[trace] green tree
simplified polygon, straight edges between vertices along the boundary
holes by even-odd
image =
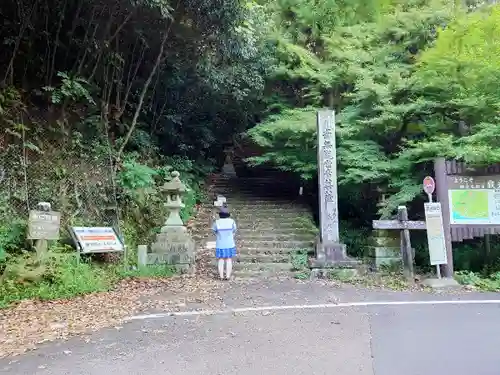
[[[325,105],[335,108],[338,115],[338,147],[339,183],[349,190],[360,190],[377,200],[380,193],[391,193],[381,208],[382,215],[389,215],[398,204],[413,199],[420,189],[414,182],[420,177],[414,162],[400,155],[408,140],[421,138],[423,131],[421,119],[425,99],[418,99],[419,91],[414,87],[417,56],[436,39],[436,30],[451,18],[454,11],[444,4],[432,2],[421,3],[381,4],[379,10],[360,15],[357,19],[348,17],[350,11],[339,12],[340,18],[319,29],[323,34],[312,33],[316,42],[295,35],[278,43],[278,56],[280,63],[269,81],[273,91],[278,93],[278,99],[268,107],[274,115],[247,133],[254,141],[268,150],[263,156],[251,159],[255,164],[270,162],[282,169],[295,171],[307,179],[314,178],[316,167],[314,109],[307,106],[319,107]],[[297,111],[296,106],[305,108]]]

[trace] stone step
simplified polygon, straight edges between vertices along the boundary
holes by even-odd
[[[244,270],[234,269],[232,277],[238,280],[243,280],[260,279],[270,277],[285,277],[287,278],[294,274],[289,270],[282,271],[268,270],[256,270],[258,271],[250,270]]]
[[[221,177],[223,176],[214,178],[210,181],[210,185],[236,185],[241,184],[239,185],[256,184],[254,183],[263,184],[270,184],[275,185],[278,183],[284,183],[275,177],[235,177],[237,178],[231,177]]]
[[[261,212],[261,211],[268,212],[293,212],[302,214],[305,213],[312,214],[312,209],[308,207],[291,204],[272,205],[260,204],[252,204],[252,203],[245,205],[234,205],[229,198],[227,204],[230,211],[246,213]],[[213,211],[217,211],[218,207],[214,207],[212,203],[209,207],[207,204],[207,210]],[[204,215],[209,217],[211,212]]]
[[[242,227],[246,225],[252,226],[260,223],[265,226],[266,225],[279,225],[285,227],[299,227],[311,228],[315,227],[307,221],[303,220],[303,217],[298,217],[283,215],[269,216],[264,219],[258,215],[250,216],[239,217],[233,214],[232,217],[235,220],[238,227]]]
[[[286,198],[290,199],[290,197],[296,198],[300,198],[298,189],[292,188],[284,188],[277,190],[271,189],[267,186],[268,187],[252,187],[248,186],[243,188],[229,187],[214,187],[211,189],[213,193],[217,194],[228,195],[232,195],[244,197],[257,197],[266,198],[277,197]]]
[[[237,221],[237,226],[239,230],[251,230],[268,233],[271,233],[277,230],[284,229],[294,232],[296,231],[302,233],[316,233],[313,228],[309,228],[299,222],[280,222],[279,220],[271,221],[263,221],[259,220],[253,221],[243,221],[239,220],[241,221]]]
[[[262,202],[254,201],[250,199],[245,201],[241,201],[241,203],[237,201],[235,202],[231,197],[227,197],[227,205],[235,209],[253,209],[257,207],[261,209],[274,210],[292,210],[311,211],[311,207],[304,204],[297,203],[293,201],[282,201],[277,203],[271,200],[267,202]]]
[[[261,206],[273,206],[280,207],[285,206],[294,205],[301,206],[299,205],[307,206],[307,204],[303,203],[298,200],[290,199],[274,199],[270,198],[264,199],[257,199],[260,197],[242,197],[235,195],[237,196],[226,196],[228,203],[234,206],[252,206],[256,205]]]
[[[249,237],[262,236],[262,238],[270,236],[285,236],[289,235],[300,236],[309,236],[313,237],[317,235],[317,231],[312,231],[311,229],[299,228],[288,227],[268,228],[261,230],[250,227],[242,227],[238,227],[237,238],[245,238]]]
[[[314,241],[311,240],[307,241],[271,241],[259,240],[255,241],[244,238],[240,238],[236,240],[237,248],[247,248],[249,247],[254,248],[271,249],[269,250],[280,249],[296,249],[309,248],[314,246]]]
[[[280,227],[306,228],[313,227],[296,217],[286,217],[285,215],[265,218],[267,220],[263,220],[257,216],[252,217],[247,217],[243,218],[239,217],[233,217],[235,220],[238,227],[241,228],[247,227],[248,228],[253,228],[256,226],[266,229],[268,226],[273,228]]]
[[[290,254],[283,253],[271,254],[261,254],[257,255],[240,253],[236,258],[236,263],[264,263],[262,264],[269,263],[291,263],[291,258]]]
[[[275,187],[271,188],[269,187],[273,185],[263,186],[255,186],[247,185],[249,186],[241,187],[229,186],[221,187],[212,187],[211,190],[212,192],[222,194],[232,194],[247,197],[247,196],[252,197],[259,196],[263,197],[280,196],[283,198],[295,197],[299,197],[299,189],[290,187],[283,187],[278,189]]]
[[[267,241],[297,241],[301,242],[303,241],[310,242],[314,242],[316,237],[315,235],[307,234],[297,234],[292,232],[288,233],[277,233],[279,234],[271,233],[254,234],[253,231],[250,233],[245,232],[245,234],[239,233],[238,238],[244,241],[250,242]]]
[[[288,217],[293,217],[306,219],[313,220],[313,216],[310,211],[296,211],[292,209],[286,210],[259,210],[258,206],[254,209],[241,211],[235,210],[231,210],[231,207],[229,205],[229,212],[237,216],[245,217],[256,216],[260,216],[261,218],[265,218],[269,215],[273,215],[281,217],[282,215],[286,215]]]
[[[248,263],[236,262],[233,266],[233,270],[252,271],[265,271],[272,272],[287,271],[291,271],[292,267],[292,263]]]
[[[307,250],[308,253],[314,253],[314,247],[306,248],[269,248],[247,247],[237,247],[237,254],[254,256],[269,255],[284,255],[288,256],[288,257],[297,252]]]
[[[312,220],[313,217],[310,211],[296,211],[292,209],[286,210],[261,210],[257,207],[253,209],[245,210],[232,210],[229,205],[229,212],[234,216],[243,218],[247,217],[258,216],[265,219],[269,215],[273,215],[279,217],[283,216],[299,218],[304,218]]]

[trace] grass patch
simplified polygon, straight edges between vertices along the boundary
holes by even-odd
[[[173,276],[175,272],[174,268],[167,265],[153,265],[149,266],[144,266],[125,269],[121,266],[117,271],[119,278],[132,278],[136,277],[153,278],[165,278]]]
[[[482,291],[496,292],[500,291],[500,272],[496,272],[488,277],[484,277],[477,273],[469,271],[457,271],[454,276],[458,283],[476,288]]]
[[[332,270],[328,274],[328,278],[343,283],[362,286],[366,287],[383,288],[399,291],[407,290],[415,287],[415,285],[408,282],[402,273],[400,267],[392,266],[382,266],[378,272],[368,272],[364,271],[360,273],[359,270],[341,268]]]
[[[21,257],[16,258],[8,263],[0,282],[0,307],[6,307],[14,302],[26,299],[36,299],[47,300],[67,298],[88,293],[105,291],[109,290],[117,279],[115,274],[104,268],[92,265],[89,261],[78,261],[77,254],[51,252],[43,260],[37,260],[33,254],[25,254]]]
[[[292,272],[294,272],[294,277],[297,279],[304,280],[310,278],[310,271],[308,261],[309,257],[308,254],[308,250],[304,249],[301,249],[291,253],[290,258],[292,266]]]
[[[351,283],[357,281],[358,279],[358,275],[356,270],[351,269],[337,268],[339,269],[334,269],[329,271],[328,274],[328,278],[331,279],[337,280],[341,282],[347,283]]]
[[[122,279],[136,277],[152,278],[157,277],[171,277],[175,273],[173,268],[165,265],[157,265],[145,267],[132,267],[121,264],[100,264],[92,262],[90,258],[84,258],[80,259],[73,249],[66,247],[58,246],[50,250],[42,259],[37,259],[35,254],[31,252],[25,252],[19,256],[10,258],[5,265],[3,273],[0,277],[0,308],[4,308],[16,302],[27,299],[52,300],[69,298],[89,293],[104,292],[112,289],[117,282]]]

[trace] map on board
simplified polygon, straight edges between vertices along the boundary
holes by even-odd
[[[453,225],[491,225],[500,226],[500,175],[480,176],[464,176],[452,175],[447,177],[447,185],[449,201],[450,216],[450,223]]]
[[[451,199],[450,199],[452,219],[457,222],[464,221],[489,220],[490,215],[489,204],[489,194],[488,190],[451,190]]]

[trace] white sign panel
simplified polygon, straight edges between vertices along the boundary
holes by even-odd
[[[439,203],[424,203],[427,232],[428,245],[429,249],[430,263],[431,265],[448,264],[447,257],[444,228],[443,227],[441,204]]]
[[[81,248],[82,253],[117,252],[124,251],[124,247],[113,228],[109,227],[72,227],[72,230]]]
[[[222,196],[217,196],[217,200],[214,202],[214,206],[217,207],[223,207],[223,205],[227,202],[226,197]]]

